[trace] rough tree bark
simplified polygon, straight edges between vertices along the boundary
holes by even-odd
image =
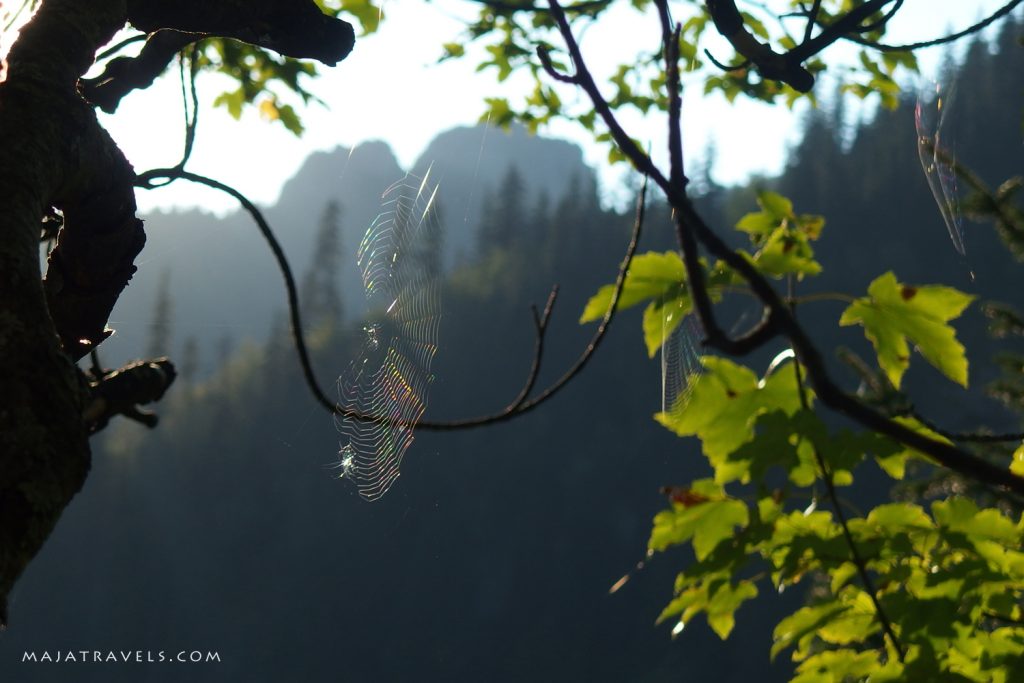
[[[95,52],[128,23],[150,34],[152,39],[165,46],[164,30],[192,34],[182,44],[208,36],[232,37],[296,57],[309,57],[331,65],[346,57],[355,38],[349,23],[323,15],[311,0],[44,0],[8,54],[5,80],[0,83],[0,326],[0,627],[6,622],[6,599],[15,581],[42,546],[69,501],[84,484],[91,464],[87,430],[83,417],[89,387],[74,363],[109,335],[105,325],[112,307],[135,271],[134,260],[146,242],[141,221],[135,215],[134,170],[94,116],[93,106],[113,107],[126,92],[149,84],[139,72],[152,72],[152,61],[134,70],[132,60],[119,60],[117,69],[91,84],[104,95],[88,102],[79,80],[93,63]],[[53,206],[64,212],[64,223],[42,280],[38,254],[41,219]],[[175,52],[163,50],[168,62]]]

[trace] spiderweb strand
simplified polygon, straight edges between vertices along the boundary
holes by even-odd
[[[703,366],[700,359],[700,340],[704,337],[699,322],[694,315],[687,315],[665,339],[661,348],[662,404],[661,412],[678,417],[686,409],[696,380],[703,372]],[[663,324],[667,326],[669,321],[663,319]]]
[[[919,96],[915,108],[915,124],[919,156],[930,189],[936,202],[955,248],[962,256],[966,256],[962,217],[960,211],[956,173],[949,162],[954,156],[943,143],[943,129],[955,89],[954,87],[945,88],[936,84],[934,101],[926,103],[923,96]]]
[[[342,438],[338,459],[339,477],[352,480],[363,498],[372,502],[385,495],[400,474],[401,461],[414,439],[414,429],[426,409],[428,390],[433,378],[430,369],[437,347],[440,311],[438,254],[429,252],[436,243],[437,224],[434,209],[437,186],[429,181],[429,172],[421,179],[410,175],[384,192],[382,211],[372,223],[360,245],[357,258],[369,306],[369,315],[360,352],[338,383],[339,401],[335,421]],[[355,417],[368,415],[379,419],[369,421]]]

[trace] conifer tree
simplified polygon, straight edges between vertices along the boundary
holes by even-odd
[[[187,384],[192,384],[197,377],[199,365],[199,348],[198,343],[195,337],[190,334],[185,340],[181,356],[182,358],[179,369],[179,375],[182,381]]]
[[[154,358],[166,355],[170,352],[172,319],[173,315],[173,303],[170,292],[170,273],[169,269],[164,269],[161,274],[153,310],[153,321],[149,331],[149,337],[146,354],[147,358]]]
[[[342,301],[338,286],[338,276],[341,264],[341,231],[340,224],[342,212],[340,204],[333,200],[325,205],[321,216],[315,241],[312,262],[303,280],[301,295],[308,323],[324,320],[339,321],[343,312]]]
[[[525,225],[526,211],[525,207],[527,190],[521,171],[514,163],[508,167],[498,187],[484,195],[481,224],[478,236],[478,252],[482,254],[495,249],[507,249],[517,242]]]

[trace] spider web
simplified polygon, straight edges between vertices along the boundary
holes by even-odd
[[[956,174],[953,166],[954,154],[945,134],[949,129],[946,125],[955,92],[955,84],[951,81],[949,85],[935,82],[931,99],[926,99],[926,92],[919,93],[915,107],[915,125],[919,157],[931,192],[936,202],[955,249],[962,257],[967,255]]]
[[[686,409],[696,380],[703,372],[703,366],[700,359],[700,341],[703,336],[701,326],[695,315],[691,314],[685,317],[666,338],[661,348],[662,412],[677,417]],[[666,319],[662,324],[667,327],[670,322]]]
[[[429,181],[429,169],[422,179],[410,174],[390,187],[383,195],[381,212],[369,227],[356,253],[369,308],[361,349],[346,373],[338,379],[340,414],[334,418],[342,438],[336,466],[341,470],[339,477],[353,481],[363,499],[374,501],[385,495],[399,475],[402,459],[414,439],[413,432],[427,405],[428,391],[433,378],[430,368],[437,349],[440,308],[440,255],[436,252],[438,229],[434,204],[438,186]],[[371,416],[375,420],[362,420],[346,416],[345,412]]]

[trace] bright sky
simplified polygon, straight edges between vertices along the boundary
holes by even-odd
[[[323,68],[324,77],[308,85],[329,107],[313,105],[302,112],[306,133],[298,139],[278,125],[267,124],[250,110],[239,123],[209,104],[225,87],[213,77],[200,79],[201,113],[196,147],[188,168],[232,184],[260,204],[273,204],[282,186],[311,152],[376,139],[388,141],[403,165],[410,166],[436,133],[451,127],[475,123],[483,110],[483,97],[522,93],[523,80],[496,85],[493,70],[475,73],[473,57],[437,64],[441,43],[460,40],[461,17],[473,16],[477,5],[465,0],[401,0],[390,0],[384,4],[386,18],[379,32],[359,40],[353,53],[335,68]],[[754,173],[771,173],[780,169],[801,111],[751,103],[731,106],[718,96],[704,97],[699,86],[687,88],[684,101],[684,146],[691,159],[700,157],[712,138],[718,152],[713,171],[718,182],[735,183]],[[128,95],[115,115],[100,118],[138,170],[174,164],[180,156],[183,132],[180,87],[175,70],[147,90]],[[893,42],[927,39],[964,27],[1004,4],[1004,0],[908,0],[891,25]],[[607,73],[613,65],[630,59],[638,46],[649,46],[659,33],[650,17],[639,17],[632,9],[626,8],[589,27],[581,37],[584,53],[596,74]],[[139,193],[140,209],[198,205],[218,212],[236,208],[230,197],[182,182],[165,189]],[[649,137],[656,154],[664,145],[664,126],[659,117],[626,116],[622,120],[634,138]],[[563,124],[545,133],[579,141],[590,164],[603,167],[606,150],[589,143],[585,132]],[[918,53],[928,73],[943,55],[940,48]],[[602,184],[614,190],[620,171],[603,171]],[[850,47],[835,47],[826,56],[855,54]],[[580,96],[569,89],[561,92],[569,103]],[[827,94],[833,87],[825,80],[817,92]],[[724,48],[715,51],[728,57],[730,50]]]

